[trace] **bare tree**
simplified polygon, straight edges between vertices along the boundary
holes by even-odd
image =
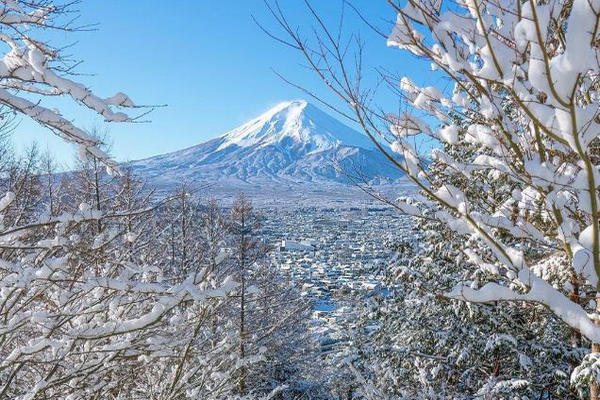
[[[389,0],[390,7],[397,17],[389,35],[372,24],[372,28],[386,38],[388,44],[424,59],[454,84],[449,94],[434,87],[420,87],[407,77],[401,77],[380,69],[381,78],[398,97],[404,113],[387,113],[373,104],[374,88],[362,86],[363,43],[353,37],[348,38],[330,28],[310,3],[305,3],[315,22],[315,36],[311,38],[292,25],[277,2],[266,4],[285,34],[284,38],[268,33],[301,53],[309,66],[332,92],[348,106],[348,111],[331,107],[359,124],[383,154],[421,190],[416,202],[387,200],[402,212],[443,223],[452,229],[458,237],[477,239],[478,245],[463,249],[470,262],[464,282],[447,291],[444,296],[471,302],[524,301],[543,304],[573,329],[592,342],[592,351],[572,375],[572,382],[579,387],[591,383],[590,398],[599,398],[597,378],[600,364],[600,321],[597,316],[600,305],[596,298],[600,292],[600,226],[598,220],[598,158],[596,152],[600,120],[598,102],[598,34],[600,3],[591,0],[502,2],[483,0],[457,2],[407,0],[404,4]],[[479,188],[479,193],[487,193],[486,179],[507,178],[506,191],[484,199],[462,190],[429,169],[426,155],[419,152],[413,141],[418,134],[451,145],[471,145],[475,148],[465,161],[439,149],[430,155],[445,165],[447,176],[461,174]],[[574,284],[556,285],[549,281],[545,272],[552,261],[567,259],[565,267]],[[483,283],[472,278],[472,270],[490,271],[495,278]],[[588,291],[595,294],[584,301],[580,294]],[[363,19],[361,10],[346,2]],[[452,115],[459,115],[463,124],[457,124]]]
[[[44,186],[40,179],[39,153],[34,146],[21,158],[15,157],[9,146],[0,147],[2,152],[0,186],[0,357],[0,397],[19,399],[66,398],[106,399],[135,398],[140,391],[136,371],[153,372],[147,361],[168,357],[173,348],[165,344],[173,328],[169,325],[170,317],[194,320],[197,315],[186,311],[223,298],[235,285],[213,289],[203,287],[197,276],[182,277],[176,285],[166,282],[159,267],[144,260],[141,253],[131,250],[137,247],[135,231],[142,228],[144,216],[163,204],[144,204],[135,192],[132,180],[123,182],[123,192],[113,189],[109,197],[101,191],[100,163],[104,164],[110,172],[118,171],[117,166],[101,148],[100,141],[49,105],[53,97],[62,96],[103,117],[108,122],[132,122],[140,120],[118,110],[138,107],[123,92],[107,98],[99,96],[74,79],[73,68],[78,64],[69,62],[62,48],[53,47],[45,38],[44,31],[59,30],[67,33],[87,28],[74,25],[77,20],[76,1],[24,0],[0,0],[0,40],[5,44],[0,69],[0,116],[4,122],[15,113],[32,119],[67,141],[78,145],[82,160],[91,160],[94,170],[91,201],[78,202],[78,196],[63,197],[70,207],[55,208],[53,196],[44,196],[44,192],[54,190],[54,185]],[[162,362],[161,367],[170,368],[172,364]],[[123,239],[132,245],[122,247]]]
[[[231,210],[230,221],[230,228],[233,238],[233,248],[236,266],[235,264],[236,275],[240,284],[239,293],[239,351],[238,356],[243,366],[239,371],[240,377],[238,383],[239,393],[243,395],[246,394],[246,390],[247,368],[244,364],[248,355],[246,347],[247,335],[246,318],[247,300],[248,296],[247,291],[247,282],[248,268],[260,258],[265,253],[260,249],[260,245],[255,236],[255,232],[260,226],[260,218],[254,211],[252,205],[246,196],[243,194],[236,199]]]

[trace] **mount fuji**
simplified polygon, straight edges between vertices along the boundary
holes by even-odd
[[[369,138],[344,124],[306,101],[298,100],[279,104],[258,117],[227,133],[201,144],[178,151],[133,162],[129,164],[136,172],[158,187],[168,187],[184,181],[221,186],[271,187],[289,187],[299,184],[309,184],[314,188],[329,184],[349,184],[348,174],[358,175],[367,180],[377,182],[390,182],[402,177],[401,173],[379,152]]]

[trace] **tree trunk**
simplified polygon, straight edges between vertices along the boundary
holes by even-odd
[[[572,271],[570,275],[570,281],[572,288],[569,294],[569,299],[576,304],[580,304],[579,280],[576,274]],[[573,328],[571,334],[571,344],[573,348],[577,348],[581,346],[581,333]]]
[[[240,336],[240,357],[244,363],[245,353],[245,280],[242,274],[241,291],[241,298],[240,321],[240,328],[239,332]],[[241,376],[239,384],[239,391],[241,395],[244,395],[246,390],[246,368],[244,364],[241,369]]]
[[[184,187],[181,193],[181,213],[182,217],[181,222],[181,247],[182,251],[181,264],[181,271],[186,272],[187,268],[187,247],[186,249],[187,241],[187,234],[186,227],[187,229],[186,211],[187,213],[186,206],[186,192]]]
[[[95,157],[93,161],[94,163],[94,184],[96,209],[101,211],[100,183],[99,172],[99,170],[98,172],[99,167],[97,163],[99,162],[97,161]],[[98,233],[102,232],[102,224],[100,219],[97,219],[96,221]]]
[[[593,382],[590,386],[590,400],[599,400],[600,398],[600,388],[597,382]],[[592,347],[592,352],[600,352],[600,345],[593,342]]]
[[[596,380],[590,386],[590,400],[600,400],[600,386]],[[592,353],[600,353],[600,344],[596,343],[592,343],[591,349]],[[596,300],[596,313],[600,313],[600,293],[597,293]],[[596,325],[600,325],[600,319],[596,318],[595,321]]]
[[[240,357],[242,360],[241,376],[239,384],[239,391],[241,395],[244,395],[246,390],[246,377],[247,371],[244,363],[245,355],[245,338],[246,334],[245,329],[245,283],[245,265],[246,261],[245,234],[245,215],[242,214],[241,219],[241,226],[240,255],[241,288],[240,307],[240,328],[239,332],[240,336]]]

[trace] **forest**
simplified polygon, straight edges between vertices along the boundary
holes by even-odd
[[[0,0],[0,40],[4,46],[0,65],[0,399],[236,399],[241,400],[336,399],[591,399],[600,399],[600,205],[598,196],[600,153],[600,0],[424,0],[388,1],[391,24],[378,24],[365,16],[369,6],[347,0],[341,2],[342,15],[335,24],[319,11],[317,0],[300,2],[312,25],[298,24],[284,1],[264,1],[268,24],[255,19],[257,27],[278,46],[300,57],[329,98],[307,84],[281,79],[356,127],[370,142],[368,151],[386,160],[414,190],[385,194],[359,171],[344,171],[348,180],[387,209],[411,217],[410,227],[379,237],[391,255],[367,273],[380,278],[379,287],[366,295],[344,298],[350,310],[341,322],[343,338],[330,352],[313,332],[314,299],[273,260],[276,252],[262,222],[276,215],[272,209],[253,206],[252,198],[242,193],[229,203],[206,190],[215,182],[176,180],[167,191],[156,187],[127,163],[115,160],[101,128],[86,129],[51,104],[56,97],[99,116],[105,123],[134,125],[162,107],[139,105],[121,91],[107,98],[97,93],[115,88],[89,88],[75,69],[79,64],[50,33],[68,35],[87,28],[77,24],[77,2],[53,0]],[[365,81],[366,46],[360,35],[344,30],[345,12],[353,15],[399,58],[395,70],[377,67],[378,82]],[[77,148],[72,167],[34,144],[22,152],[12,144],[25,119]],[[413,59],[427,62],[432,70],[415,78],[400,72]],[[397,107],[378,105],[376,93],[382,87],[394,97]],[[307,102],[295,102],[285,116],[306,111]],[[428,85],[427,77],[443,75],[444,87]],[[281,122],[299,141],[309,130],[296,130]],[[276,142],[281,147],[295,143],[293,138]]]

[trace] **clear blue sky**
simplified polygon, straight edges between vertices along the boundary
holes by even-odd
[[[142,158],[183,148],[202,142],[227,131],[254,117],[280,101],[306,97],[298,90],[286,84],[270,70],[274,68],[327,98],[333,98],[310,72],[302,68],[300,55],[267,37],[251,20],[252,13],[268,27],[276,29],[262,0],[251,0],[230,2],[213,0],[83,0],[80,6],[82,23],[99,23],[97,31],[52,35],[53,45],[77,43],[67,51],[84,62],[77,71],[95,74],[79,78],[104,98],[122,90],[138,104],[168,104],[165,108],[156,109],[149,117],[151,124],[106,124],[98,117],[69,102],[61,101],[57,103],[65,115],[84,128],[108,127],[113,144],[112,156],[121,161]],[[387,48],[384,40],[375,34],[347,9],[346,30],[361,32],[366,41],[367,73],[375,83],[375,67],[382,66],[412,77],[418,82],[440,83],[439,79],[428,71],[428,65],[395,49]],[[74,157],[72,146],[66,145],[39,126],[24,120],[14,134],[14,142],[20,149],[34,140],[66,163]],[[354,4],[372,21],[389,31],[396,14],[385,1],[355,0]],[[280,0],[291,21],[308,34],[313,24],[302,0]],[[342,0],[312,0],[314,4],[328,22],[338,21]],[[382,101],[392,106],[397,100],[383,92]]]

